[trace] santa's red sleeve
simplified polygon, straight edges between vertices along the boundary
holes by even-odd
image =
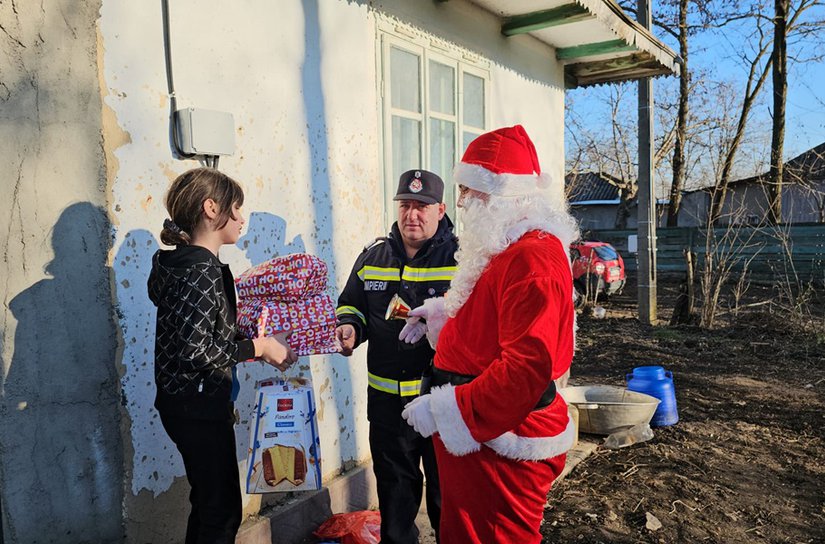
[[[547,277],[523,280],[511,285],[504,293],[499,314],[498,337],[502,355],[492,362],[488,368],[470,384],[456,388],[456,399],[463,419],[474,438],[480,442],[488,441],[518,426],[530,413],[552,380],[554,362],[559,334],[559,301],[564,294],[557,282]]]

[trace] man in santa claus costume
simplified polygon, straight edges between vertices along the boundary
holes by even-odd
[[[402,415],[423,436],[433,435],[442,494],[441,543],[540,543],[539,527],[550,486],[563,469],[567,450],[573,445],[575,430],[563,398],[557,394],[554,381],[567,375],[573,355],[575,329],[571,270],[567,247],[579,235],[576,223],[568,213],[560,181],[541,171],[534,146],[521,125],[485,133],[470,144],[453,174],[460,191],[464,228],[456,257],[459,267],[446,297],[429,300],[410,314],[427,320],[429,342],[436,348],[431,391],[408,404]]]

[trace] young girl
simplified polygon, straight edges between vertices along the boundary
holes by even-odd
[[[223,244],[236,244],[245,221],[240,212],[244,197],[241,187],[233,179],[214,169],[197,168],[180,175],[169,188],[164,202],[171,218],[165,221],[160,241],[177,247],[173,250],[159,250],[154,256],[148,287],[150,298],[157,307],[155,370],[157,393],[155,404],[165,430],[181,453],[191,490],[190,497],[191,509],[186,532],[186,544],[233,543],[242,518],[242,509],[234,430],[234,407],[231,398],[233,367],[243,361],[257,357],[283,371],[298,359],[287,344],[284,334],[250,340],[238,338],[236,323],[236,298],[232,273],[217,257]]]

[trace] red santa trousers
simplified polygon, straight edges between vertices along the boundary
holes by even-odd
[[[542,538],[539,530],[548,493],[553,482],[565,466],[566,453],[544,461],[517,461],[503,457],[487,447],[482,447],[480,451],[459,457],[449,454],[437,433],[433,439],[439,471],[439,478],[442,495],[442,507],[440,527],[440,544],[523,544],[540,543]]]

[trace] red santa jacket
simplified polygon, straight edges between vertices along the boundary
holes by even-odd
[[[456,456],[478,451],[483,443],[508,458],[537,460],[550,458],[565,452],[572,446],[575,432],[564,401],[559,394],[548,407],[532,410],[550,382],[568,371],[572,360],[574,344],[574,315],[571,272],[567,253],[558,238],[545,232],[530,231],[494,258],[480,277],[468,299],[453,318],[447,321],[439,336],[435,359],[435,367],[454,373],[478,376],[472,382],[456,387],[449,385],[433,389],[431,406],[441,438],[447,449]]]

